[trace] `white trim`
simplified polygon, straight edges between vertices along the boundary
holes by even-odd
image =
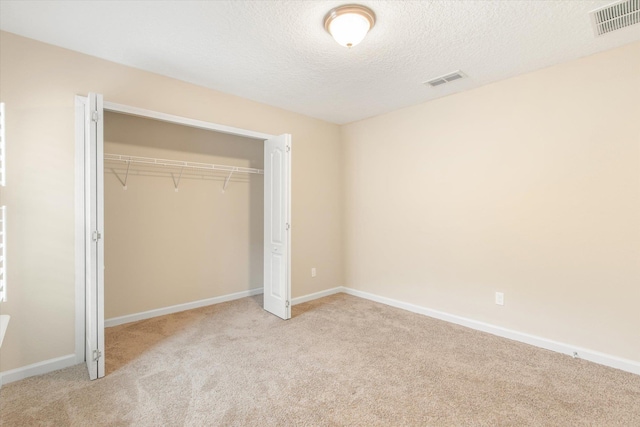
[[[168,114],[140,108],[105,101],[103,106],[104,110],[110,111],[158,120],[203,129],[209,130],[256,139],[265,140],[273,138],[275,135],[267,134],[229,126]]]
[[[77,364],[85,361],[85,246],[85,239],[84,232],[85,228],[84,181],[84,161],[85,157],[84,152],[84,126],[85,124],[84,115],[87,98],[80,96],[75,96],[75,316],[76,320],[75,325],[75,351]]]
[[[343,292],[345,292],[344,287],[341,286],[317,292],[299,297],[293,298],[290,305],[295,305],[303,303],[328,296]]]
[[[171,306],[128,315],[111,318],[105,320],[105,327],[111,327],[119,325],[138,321],[174,313],[226,302],[264,293],[262,287],[249,290],[225,295]]]
[[[47,360],[0,373],[0,384],[6,384],[24,379],[30,377],[47,373],[72,366],[77,365],[76,356],[75,354],[70,354],[68,355]]]
[[[513,340],[567,355],[573,356],[577,353],[578,358],[632,373],[640,375],[640,362],[615,356],[584,348],[513,330],[463,317],[400,301],[347,287],[342,287],[343,292],[351,295],[423,315],[438,319]]]
[[[285,134],[284,133],[287,146],[285,160],[287,163],[287,176],[284,183],[287,193],[287,198],[286,202],[287,210],[286,216],[287,216],[287,258],[287,300],[293,300],[293,296],[291,294],[291,272],[293,269],[293,265],[291,260],[293,256],[293,252],[291,243],[293,240],[292,236],[293,232],[291,228],[293,211],[291,208],[291,198],[293,195],[293,188],[291,185],[291,181],[293,178],[292,169],[291,169],[293,153],[293,137],[289,133]],[[291,319],[291,308],[294,304],[287,304],[287,319]],[[265,184],[267,181],[267,177],[265,177]]]

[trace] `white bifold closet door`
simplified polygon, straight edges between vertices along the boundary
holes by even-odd
[[[104,242],[103,238],[104,222],[104,205],[103,126],[104,120],[102,95],[90,93],[85,106],[85,162],[85,183],[84,187],[85,199],[85,332],[86,339],[85,346],[85,357],[90,379],[102,378],[105,374],[104,341]]]
[[[264,141],[264,280],[264,309],[284,319],[291,318],[290,298],[291,290],[290,218],[291,194],[291,135],[285,134],[265,140],[254,132],[130,107],[107,103],[107,110],[150,118],[188,126],[253,138]],[[102,95],[90,93],[85,103],[84,120],[84,182],[84,214],[85,328],[85,359],[91,380],[105,376],[104,303],[104,233],[104,104]]]
[[[290,178],[291,152],[291,137],[288,133],[265,141],[264,146],[264,277],[264,309],[284,319],[289,319],[291,315],[290,298]]]

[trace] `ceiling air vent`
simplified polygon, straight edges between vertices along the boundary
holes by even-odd
[[[432,87],[438,86],[463,78],[465,75],[459,70],[455,71],[455,72],[429,80],[423,83]]]
[[[601,36],[607,33],[614,31],[636,24],[640,23],[640,0],[622,0],[590,12],[593,28],[596,36]]]

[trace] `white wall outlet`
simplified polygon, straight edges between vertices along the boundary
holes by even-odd
[[[496,292],[495,295],[495,303],[498,305],[504,305],[504,293],[500,292]]]
[[[314,268],[311,268],[311,277],[316,277],[317,274],[315,266]]]

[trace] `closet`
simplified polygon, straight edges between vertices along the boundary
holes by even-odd
[[[105,243],[105,326],[136,320],[136,314],[223,296],[262,290],[263,264],[263,186],[263,147],[252,139],[106,111],[104,130],[104,193]]]
[[[101,95],[89,94],[88,98],[76,97],[77,195],[76,228],[80,237],[77,241],[77,290],[83,289],[82,303],[85,323],[77,323],[77,336],[84,338],[84,357],[92,379],[104,376],[104,336],[105,318],[109,326],[264,292],[264,309],[284,319],[290,318],[290,242],[291,238],[290,193],[291,135],[275,136],[103,101]],[[77,344],[76,353],[83,351]]]

